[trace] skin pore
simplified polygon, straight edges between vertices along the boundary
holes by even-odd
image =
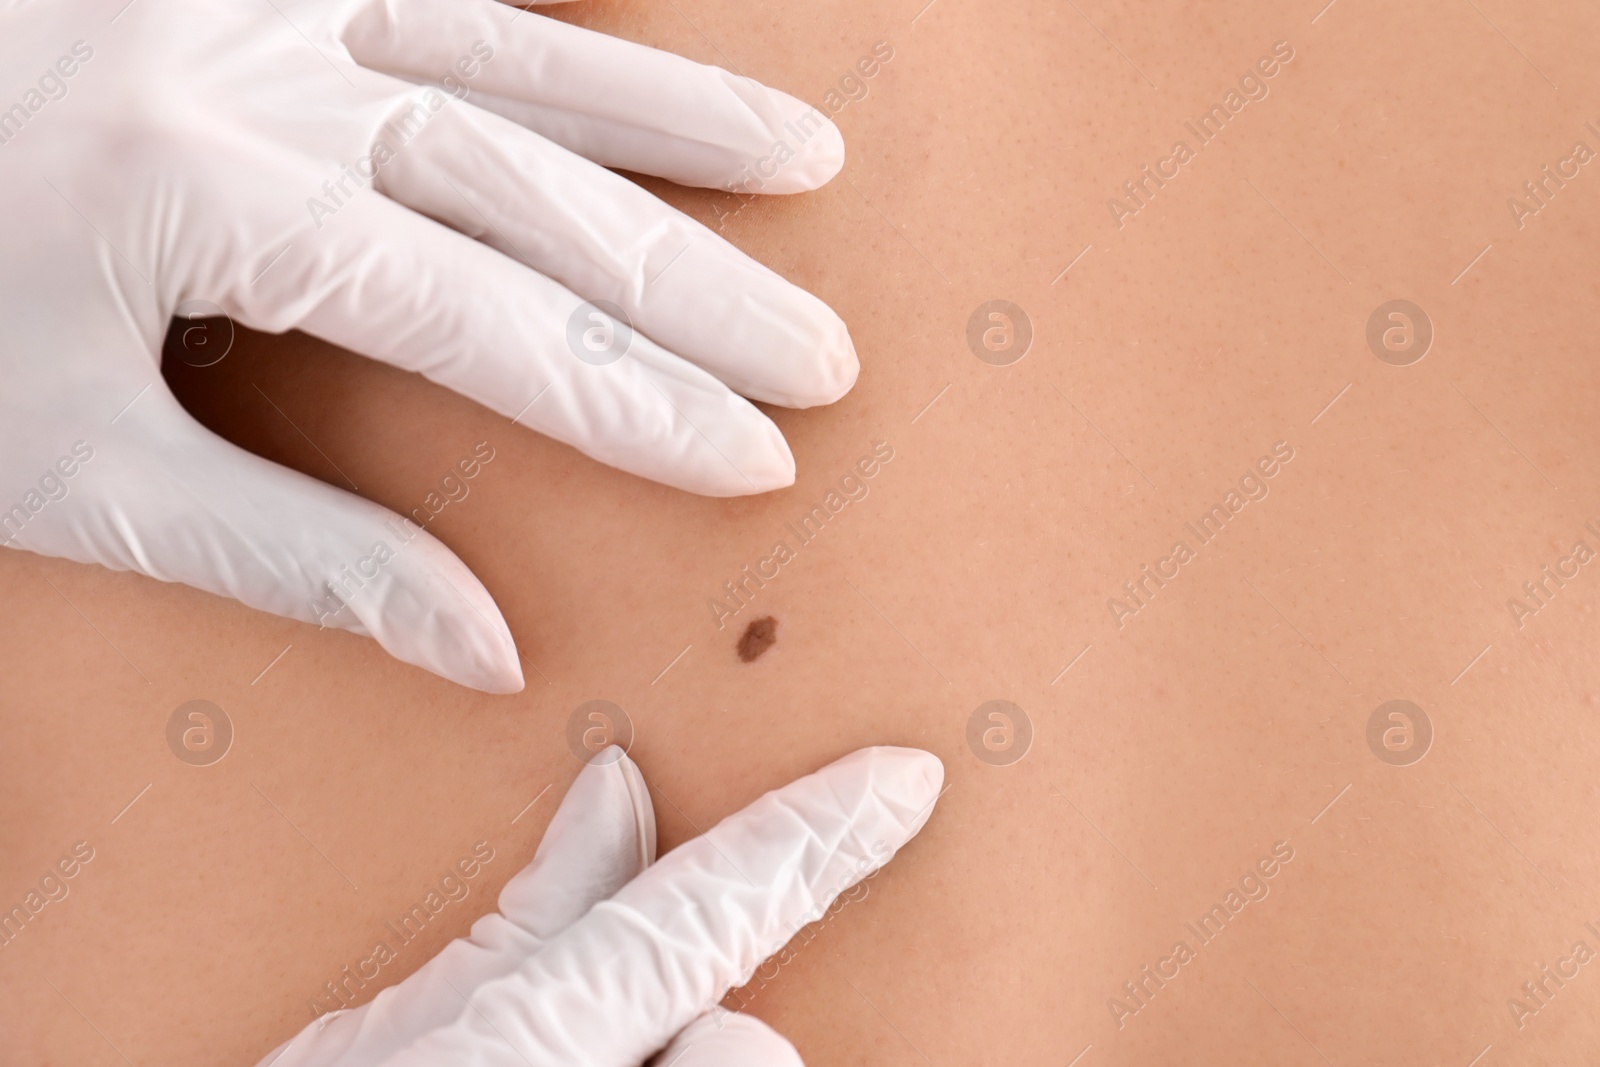
[[[495,595],[524,654],[525,692],[488,698],[393,661],[368,640],[285,621],[189,589],[17,552],[0,552],[6,743],[0,747],[0,906],[48,900],[0,952],[0,1027],[19,1062],[250,1064],[344,995],[363,1002],[464,932],[532,852],[578,762],[566,740],[573,710],[601,698],[626,710],[667,849],[772,788],[864,744],[919,745],[944,760],[949,788],[923,834],[725,1003],[775,1024],[812,1064],[1463,1063],[1563,1063],[1600,1044],[1600,890],[1595,867],[1599,577],[1600,479],[1591,334],[1597,189],[1575,141],[1600,151],[1600,90],[1587,50],[1600,14],[1569,4],[1541,19],[1508,5],[1157,5],[812,4],[773,8],[700,0],[673,6],[598,2],[557,9],[557,16],[737,69],[827,109],[851,153],[842,176],[816,194],[769,200],[641,182],[831,304],[849,324],[864,367],[856,390],[831,408],[772,412],[798,458],[797,485],[759,498],[701,499],[612,471],[429,383],[303,337],[237,333],[220,363],[187,367],[169,343],[166,377],[196,417],[244,447],[409,514],[416,507]],[[206,767],[175,759],[167,734],[174,710],[199,699],[223,710],[233,731],[227,756]],[[782,638],[751,663],[736,651],[750,621],[776,617]],[[427,923],[390,930],[433,893]]]

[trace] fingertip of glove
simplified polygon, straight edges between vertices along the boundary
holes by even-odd
[[[726,483],[730,495],[753,495],[786,488],[794,484],[796,479],[796,464],[792,451],[782,433],[770,419],[762,415],[761,420],[764,424],[748,446],[738,466],[737,477],[729,479]]]
[[[513,695],[521,692],[525,687],[525,677],[513,652],[509,657],[503,658],[500,662],[485,664],[483,682],[475,687],[484,692],[494,695]]]
[[[814,390],[800,399],[799,407],[821,406],[834,403],[847,394],[855,385],[860,373],[859,358],[847,327],[837,315],[833,315],[834,322],[829,327],[821,343],[817,360],[818,372]]]
[[[380,571],[362,590],[362,595],[345,601],[336,616],[339,625],[371,635],[389,654],[470,688],[495,695],[517,694],[525,685],[515,641],[493,597],[459,558],[440,542],[420,529],[379,561]]]
[[[910,798],[918,800],[925,804],[937,798],[944,781],[944,768],[941,760],[931,752],[914,748],[885,746],[879,749],[894,768],[898,787],[905,790]]]
[[[788,287],[785,311],[789,326],[767,359],[752,359],[735,387],[752,399],[794,409],[802,409],[835,403],[851,391],[860,376],[860,360],[849,330],[843,319],[818,297],[795,287]]]
[[[471,658],[465,668],[470,677],[461,680],[471,687],[493,695],[511,695],[521,692],[525,687],[525,678],[521,667],[520,658],[508,628],[497,612],[494,621],[482,620],[484,631],[476,635],[476,639],[466,643],[465,651]]]
[[[759,192],[774,194],[790,194],[813,191],[825,185],[841,172],[846,158],[845,141],[838,127],[811,105],[789,98],[796,107],[787,109],[792,112],[780,127],[772,131],[776,142],[790,145],[794,156],[782,164],[772,178],[764,180]],[[804,138],[796,136],[795,129],[807,134]]]
[[[456,683],[486,694],[500,696],[513,695],[525,689],[525,680],[514,650],[502,651],[494,648],[487,642],[480,642],[478,647],[465,653],[468,658],[462,663],[459,649],[455,655],[439,652],[417,664]]]
[[[893,746],[879,746],[860,750],[839,763],[858,760],[862,763],[873,793],[889,807],[904,814],[908,837],[915,835],[930,817],[944,783],[944,766],[936,755],[921,749]]]
[[[616,745],[609,745],[591,757],[584,773],[590,775],[614,775],[632,810],[637,848],[637,870],[642,870],[655,861],[657,850],[656,822],[648,787],[641,770],[624,749]]]
[[[762,142],[760,158],[752,158],[748,169],[755,169],[755,177],[744,176],[750,184],[749,191],[764,194],[790,194],[815,190],[826,184],[842,170],[846,153],[842,132],[821,110],[789,94],[741,76],[728,74],[729,85],[766,128],[767,141]],[[766,174],[764,165],[773,165],[775,173]]]
[[[846,148],[842,133],[836,125],[814,108],[805,104],[806,110],[800,118],[822,124],[800,145],[793,161],[793,187],[776,190],[782,192],[800,192],[814,190],[826,184],[839,174],[846,160]]]
[[[760,491],[768,491],[790,487],[795,484],[797,472],[795,460],[785,440],[781,456],[775,458],[767,479],[767,485]]]
[[[639,767],[624,752],[619,762],[625,785],[633,808],[638,839],[640,869],[647,867],[655,861],[657,853],[657,838],[653,807],[647,784]]]
[[[737,1065],[758,1065],[762,1067],[804,1067],[801,1057],[791,1042],[762,1021],[750,1016],[717,1008],[690,1023],[651,1063],[651,1067],[733,1067]]]

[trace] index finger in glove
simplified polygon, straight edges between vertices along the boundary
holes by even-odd
[[[806,923],[818,919],[837,895],[888,861],[926,823],[939,792],[944,770],[935,756],[917,749],[865,748],[762,798],[666,856],[547,945],[517,972],[482,986],[451,1023],[430,1032],[388,1061],[389,1067],[419,1067],[448,1061],[470,1048],[476,1065],[635,1067],[737,984]]]
[[[386,0],[367,4],[346,28],[342,39],[358,63],[411,80],[448,83],[450,88],[602,165],[657,175],[682,184],[763,193],[792,193],[821,187],[843,167],[845,149],[841,133],[821,111],[790,95],[728,71],[647,46],[548,18],[530,16],[493,0]]]

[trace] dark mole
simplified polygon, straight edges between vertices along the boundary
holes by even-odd
[[[751,622],[738,642],[737,651],[740,659],[746,663],[754,661],[776,642],[777,621],[773,616],[766,616]]]

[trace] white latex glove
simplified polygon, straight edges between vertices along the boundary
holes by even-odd
[[[3,0],[0,4],[0,201],[5,208],[0,295],[0,543],[191,585],[277,614],[374,636],[392,655],[483,691],[517,692],[523,679],[510,633],[490,595],[453,554],[425,532],[402,544],[402,520],[384,508],[241,451],[201,427],[180,408],[159,375],[161,341],[179,304],[208,301],[245,326],[273,332],[296,328],[427,377],[611,465],[700,494],[745,495],[791,484],[794,461],[779,430],[744,397],[797,408],[834,401],[853,385],[858,363],[844,324],[828,307],[605,166],[656,174],[683,183],[789,193],[822,185],[843,165],[842,138],[825,117],[795,98],[712,67],[483,0]],[[635,330],[623,356],[602,365],[606,321],[579,310],[585,299],[618,304]]]
[[[654,863],[655,833],[652,805],[639,769],[616,747],[602,751],[580,774],[554,817],[533,861],[505,886],[497,912],[477,920],[469,938],[457,940],[408,978],[361,1007],[324,1016],[261,1062],[263,1067],[634,1067],[661,1050],[660,1064],[678,1067],[799,1067],[794,1046],[756,1019],[713,1009],[723,995],[744,982],[805,923],[822,917],[833,898],[886,863],[927,821],[940,791],[944,769],[937,758],[918,749],[865,748],[769,794]]]

